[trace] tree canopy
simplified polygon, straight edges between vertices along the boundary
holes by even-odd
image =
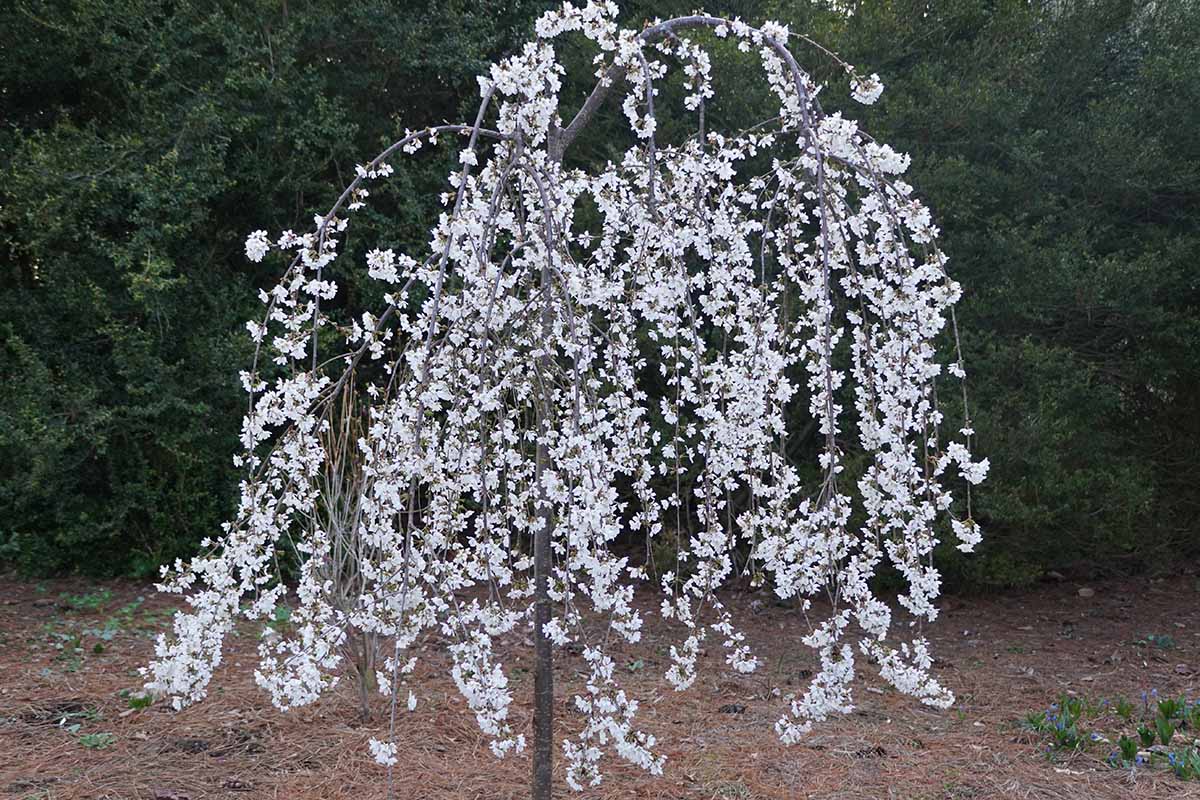
[[[246,261],[241,246],[252,227],[303,228],[361,161],[402,130],[462,118],[479,91],[474,77],[526,39],[545,2],[310,3],[17,0],[0,35],[0,246],[5,265],[0,313],[0,555],[31,572],[75,570],[140,574],[191,550],[233,510],[236,489],[229,465],[245,404],[237,378],[250,353],[243,326],[275,275]],[[1111,0],[1041,3],[995,0],[858,3],[852,17],[828,6],[749,0],[710,4],[709,11],[784,22],[881,76],[889,88],[863,125],[914,158],[909,174],[942,225],[949,268],[966,289],[960,309],[979,447],[992,461],[992,477],[977,497],[976,517],[990,534],[973,559],[944,562],[957,581],[1001,585],[1031,582],[1048,569],[1119,573],[1169,564],[1196,553],[1195,519],[1200,492],[1189,474],[1200,439],[1197,253],[1200,87],[1200,13],[1195,3]],[[438,151],[400,165],[366,230],[404,249],[420,246],[454,153]],[[752,117],[771,100],[746,83],[745,92],[718,92],[711,114],[725,120]],[[581,138],[570,159],[601,160],[617,153],[602,126]],[[626,2],[625,19],[691,11],[689,3]],[[356,302],[375,289],[349,276],[342,291]],[[582,99],[589,86],[567,84],[562,97]],[[820,446],[798,425],[798,448]],[[849,90],[830,79],[829,96]]]

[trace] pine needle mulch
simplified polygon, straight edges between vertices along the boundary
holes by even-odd
[[[726,597],[764,662],[757,674],[736,675],[723,668],[720,648],[708,648],[696,686],[676,694],[662,682],[666,650],[679,633],[651,623],[643,641],[618,655],[623,685],[641,702],[640,720],[668,757],[664,776],[655,778],[617,762],[607,760],[604,783],[581,798],[900,800],[1200,798],[1200,782],[1183,782],[1163,769],[1112,769],[1104,761],[1115,746],[1100,741],[1076,754],[1046,753],[1046,740],[1019,725],[1026,713],[1043,710],[1063,692],[1084,697],[1097,709],[1086,727],[1112,739],[1129,728],[1112,711],[1112,701],[1123,695],[1141,709],[1143,691],[1200,700],[1200,591],[1191,577],[1092,584],[1095,595],[1081,598],[1078,584],[1057,581],[1020,594],[950,599],[938,622],[926,628],[935,648],[937,674],[958,696],[957,706],[944,712],[924,707],[889,690],[858,688],[856,712],[820,725],[800,744],[784,747],[773,732],[788,693],[802,689],[811,662],[796,642],[804,629],[796,612],[756,593]],[[354,691],[347,682],[313,706],[280,714],[254,682],[256,631],[248,625],[231,639],[208,700],[177,713],[163,703],[132,709],[127,694],[141,685],[136,670],[153,655],[153,635],[166,627],[174,600],[157,597],[149,586],[125,582],[54,581],[37,584],[0,576],[0,798],[83,800],[334,799],[371,800],[387,796],[387,772],[371,760],[365,742],[386,732],[385,700],[380,697],[371,721],[360,721]],[[411,683],[420,699],[416,711],[402,710],[394,796],[406,800],[497,800],[527,797],[528,758],[495,759],[449,678],[441,643],[430,639]],[[521,641],[511,641],[506,659],[517,696],[512,712],[514,727],[528,730],[531,656]],[[567,698],[582,676],[580,656],[561,653],[557,665],[558,729],[570,732],[580,723]]]

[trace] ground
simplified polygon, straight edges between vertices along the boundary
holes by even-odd
[[[660,778],[609,761],[604,783],[583,798],[814,798],[1200,798],[1200,780],[1179,780],[1158,755],[1151,766],[1113,768],[1105,763],[1118,736],[1152,714],[1155,696],[1196,698],[1200,692],[1200,585],[1191,577],[1089,584],[1050,582],[1022,593],[948,599],[938,621],[926,629],[937,657],[935,672],[959,697],[954,709],[940,712],[867,682],[857,693],[857,711],[819,726],[799,745],[783,746],[772,729],[788,694],[804,683],[808,651],[795,645],[802,626],[799,614],[761,594],[731,594],[726,598],[765,662],[756,675],[737,675],[721,668],[720,652],[705,653],[698,683],[685,693],[672,692],[662,681],[666,648],[679,633],[650,624],[645,641],[620,652],[622,681],[641,702],[640,719],[669,760]],[[371,721],[359,721],[354,687],[347,681],[313,706],[280,714],[253,682],[256,630],[247,624],[232,640],[207,700],[177,713],[162,701],[144,708],[130,695],[141,686],[137,670],[152,654],[154,634],[165,627],[176,602],[135,583],[31,582],[0,576],[0,797],[175,800],[213,798],[384,798],[387,778],[367,753],[366,740],[387,730],[382,697]],[[420,701],[412,713],[402,707],[394,797],[434,800],[525,797],[529,763],[522,756],[496,761],[447,675],[440,642],[428,640],[412,683]],[[1050,736],[1021,725],[1026,714],[1044,710],[1064,692],[1085,701],[1084,731],[1104,738],[1082,748],[1046,751]],[[514,724],[527,727],[531,655],[521,640],[508,643],[515,693]],[[565,652],[558,658],[559,727],[568,731],[577,723],[563,690],[579,679],[579,657]],[[1182,728],[1171,745],[1186,746],[1200,731]],[[1131,702],[1132,723],[1116,714],[1118,698]]]

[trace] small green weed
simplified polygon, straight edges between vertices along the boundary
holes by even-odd
[[[112,590],[105,589],[76,595],[63,592],[59,597],[60,604],[66,606],[69,610],[94,612],[101,610],[112,598]]]
[[[1143,639],[1135,641],[1133,644],[1137,646],[1166,650],[1176,649],[1177,645],[1173,637],[1167,634],[1155,634],[1151,633],[1146,635]]]
[[[1114,709],[1118,716],[1128,722],[1132,720],[1133,715],[1135,708],[1131,702],[1126,697],[1120,697],[1114,705]]]
[[[117,739],[116,734],[105,732],[96,733],[82,734],[78,736],[78,741],[85,747],[92,749],[105,749],[115,743]]]
[[[1159,739],[1164,746],[1169,746],[1176,729],[1174,723],[1170,720],[1160,716],[1155,718],[1155,728],[1158,735]]]

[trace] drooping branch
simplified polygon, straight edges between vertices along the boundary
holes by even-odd
[[[392,640],[378,686],[391,702],[391,728],[403,723],[398,696],[423,631],[440,630],[449,642],[452,676],[498,756],[526,746],[509,715],[513,696],[493,643],[517,629],[535,632],[538,663],[535,779],[548,787],[552,648],[576,645],[588,665],[563,750],[572,787],[596,784],[607,751],[656,773],[664,766],[652,736],[634,726],[637,704],[620,689],[608,640],[639,641],[643,615],[632,602],[635,586],[660,585],[658,613],[681,630],[665,676],[678,690],[694,683],[702,650],[715,637],[730,668],[748,673],[759,664],[718,591],[744,571],[767,576],[779,598],[796,598],[814,621],[796,644],[812,649],[820,665],[808,689],[789,703],[776,728],[790,742],[816,722],[850,708],[859,655],[874,662],[883,680],[935,706],[952,698],[933,676],[925,640],[897,638],[892,611],[869,585],[880,564],[891,563],[910,584],[899,603],[919,619],[935,617],[938,575],[930,560],[943,518],[964,550],[979,540],[973,521],[955,516],[949,469],[973,484],[987,472],[962,442],[940,435],[938,340],[960,292],[943,268],[930,215],[898,177],[907,161],[816,102],[816,87],[789,50],[787,29],[697,14],[623,32],[606,3],[544,15],[535,41],[488,72],[475,122],[410,133],[365,165],[310,234],[251,235],[247,256],[296,249],[278,286],[264,294],[265,318],[249,326],[257,347],[242,438],[245,475],[239,512],[206,554],[180,566],[167,588],[195,593],[193,611],[176,619],[174,640],[160,640],[151,685],[189,701],[203,696],[233,619],[271,614],[284,590],[270,573],[278,548],[290,546],[301,558],[294,636],[263,646],[259,680],[280,708],[311,702],[329,686],[350,634]],[[386,249],[367,252],[367,276],[385,287],[383,313],[333,318],[331,265],[355,211],[369,202],[369,182],[388,178],[394,154],[409,154],[442,134],[467,137],[425,252],[416,257]],[[756,50],[780,107],[772,122],[719,133],[705,128],[709,62],[689,30],[736,37],[742,51]],[[348,551],[316,516],[331,459],[352,449],[363,465],[353,518],[362,546],[351,593],[332,594],[322,578]],[[620,159],[592,169],[565,168],[563,156],[621,83],[633,142]],[[599,81],[569,123],[558,125],[560,67],[550,41],[568,31],[579,31],[605,54]],[[656,131],[655,83],[666,74],[652,47],[691,66],[687,110],[700,113],[699,132],[675,143]],[[674,564],[654,575],[610,546],[626,534],[675,537]],[[331,399],[361,385],[371,398],[361,428],[341,428]],[[793,435],[819,434],[813,485],[806,485]],[[310,347],[322,325],[344,342],[322,363]],[[882,86],[838,61],[851,72],[855,99],[872,103]],[[279,369],[271,382],[258,375],[258,350],[268,352]],[[396,741],[370,744],[380,763],[397,763]],[[356,442],[333,448],[328,433],[354,429]],[[794,408],[812,416],[806,427],[788,424]],[[957,351],[949,371],[962,376]]]

